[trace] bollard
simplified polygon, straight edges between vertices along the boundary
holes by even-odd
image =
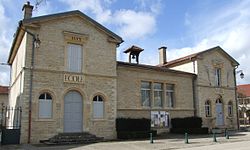
[[[153,135],[154,134],[150,133],[150,143],[153,144]]]
[[[227,130],[226,135],[226,139],[229,139],[229,134]]]
[[[190,143],[188,141],[188,133],[185,133],[185,144],[186,144]]]
[[[226,127],[225,132],[225,137],[227,137],[227,132],[228,132]]]
[[[213,142],[217,142],[216,135],[216,133],[213,133]]]

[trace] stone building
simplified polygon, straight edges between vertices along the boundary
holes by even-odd
[[[166,59],[166,47],[159,48],[160,63],[156,66],[145,65],[139,64],[139,54],[143,49],[133,46],[124,52],[129,54],[130,62],[116,62],[116,48],[123,42],[122,38],[79,11],[72,11],[37,17],[32,17],[32,6],[28,3],[23,6],[24,18],[19,23],[12,45],[8,61],[12,68],[9,105],[22,107],[21,138],[21,143],[37,143],[41,140],[47,139],[59,133],[86,132],[109,139],[116,138],[115,119],[120,117],[141,118],[150,118],[152,127],[161,130],[167,130],[171,127],[169,122],[171,118],[193,116],[198,116],[202,117],[207,127],[236,128],[237,124],[236,120],[235,85],[235,67],[239,64],[223,50],[219,46],[206,51],[169,62]],[[133,58],[137,59],[136,63],[132,63]]]
[[[238,103],[239,119],[240,125],[249,125],[250,123],[250,84],[245,84],[241,85],[238,85],[237,88],[237,97]]]
[[[0,84],[0,105],[6,105],[4,106],[8,105],[8,86],[1,86]]]

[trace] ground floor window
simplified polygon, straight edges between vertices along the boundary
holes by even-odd
[[[165,111],[151,111],[151,127],[169,127],[170,125],[170,120],[169,113]]]
[[[104,117],[104,102],[102,96],[98,95],[94,97],[93,100],[93,118],[99,119]]]
[[[228,116],[232,116],[233,114],[233,105],[231,101],[228,103]]]
[[[44,93],[40,95],[39,98],[39,118],[52,118],[52,96],[48,93]]]
[[[209,100],[208,99],[205,103],[205,113],[206,117],[210,117],[211,115],[211,104]]]

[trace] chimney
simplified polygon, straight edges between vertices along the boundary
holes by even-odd
[[[33,6],[29,4],[31,3],[28,1],[27,0],[27,4],[24,4],[22,10],[23,12],[24,10],[24,19],[28,19],[32,17]]]
[[[166,52],[167,47],[163,46],[159,48],[158,47],[159,53],[159,64],[163,64],[167,63]]]

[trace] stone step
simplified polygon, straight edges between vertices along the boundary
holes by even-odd
[[[99,142],[104,141],[104,138],[100,137],[96,137],[96,136],[86,132],[82,132],[84,133],[59,133],[58,135],[52,136],[54,137],[47,139],[49,140],[43,140],[39,142],[49,145],[57,145],[74,144],[84,144],[95,143]]]

